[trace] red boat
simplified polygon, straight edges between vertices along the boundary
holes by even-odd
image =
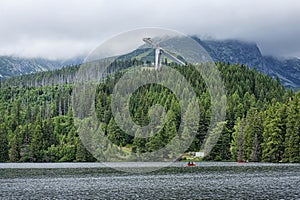
[[[197,165],[193,162],[189,162],[187,165],[187,166],[192,167],[192,166],[196,166]]]
[[[244,164],[249,162],[248,161],[238,160],[239,165],[240,164]]]

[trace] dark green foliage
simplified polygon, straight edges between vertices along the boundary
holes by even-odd
[[[16,162],[20,160],[20,150],[19,133],[20,132],[19,128],[16,128],[15,132],[14,130],[14,134],[13,137],[11,141],[10,148],[9,157],[11,162]]]
[[[82,143],[80,139],[81,138],[77,138],[76,145],[76,160],[74,161],[79,162],[89,162],[96,161],[96,160],[93,156],[85,147]]]
[[[8,154],[8,145],[7,134],[7,130],[5,126],[3,125],[5,124],[0,124],[0,162],[3,162],[8,161],[9,157]]]
[[[286,133],[284,146],[285,148],[284,157],[284,161],[287,162],[300,162],[300,150],[299,146],[300,142],[300,99],[296,95],[294,96],[288,100],[287,107]]]
[[[246,118],[247,122],[244,133],[243,156],[243,160],[248,160],[253,162],[257,162],[261,160],[261,153],[262,155],[261,148],[261,144],[263,141],[263,130],[264,132],[262,113],[259,113],[257,109],[253,108],[249,110]]]
[[[108,124],[107,129],[107,136],[109,140],[113,143],[118,146],[125,146],[128,142],[129,144],[129,138],[130,136],[122,131],[118,126],[113,118],[112,117]]]
[[[247,126],[247,122],[245,118],[241,118],[243,119],[238,118],[234,127],[232,135],[232,139],[230,149],[233,161],[234,160],[242,161],[243,159],[243,153],[244,141],[244,137],[245,127]]]
[[[39,162],[72,161],[94,161],[94,158],[85,150],[84,145],[77,149],[79,138],[74,124],[73,113],[71,106],[71,97],[72,85],[61,85],[38,87],[3,87],[0,91],[0,110],[2,114],[0,118],[0,161],[23,162]],[[77,154],[81,154],[84,159],[80,158],[76,159]]]
[[[16,77],[1,82],[0,97],[0,162],[10,161],[18,162],[96,161],[86,149],[79,138],[74,122],[71,100],[74,78],[79,66],[49,72],[45,72],[31,75]],[[277,162],[281,161],[288,162],[300,162],[300,152],[299,148],[300,138],[300,93],[295,93],[291,90],[286,91],[278,81],[259,73],[254,69],[250,70],[246,66],[217,63],[226,88],[227,95],[226,122],[220,122],[225,124],[217,143],[213,148],[210,154],[204,159],[209,160],[243,160]],[[199,122],[191,120],[188,116],[181,116],[181,108],[174,94],[168,89],[159,85],[152,84],[141,87],[134,93],[130,100],[129,106],[131,117],[136,124],[143,126],[149,123],[151,113],[149,113],[151,107],[158,104],[166,110],[165,123],[164,127],[155,127],[160,131],[148,133],[153,137],[147,138],[138,138],[142,133],[138,130],[133,130],[135,137],[125,133],[116,123],[112,115],[110,106],[111,96],[115,84],[122,75],[122,70],[131,66],[141,64],[136,61],[119,61],[111,64],[110,71],[121,70],[107,77],[106,82],[98,85],[96,92],[96,114],[99,120],[103,123],[103,127],[108,138],[117,146],[131,148],[133,152],[142,153],[148,151],[155,151],[162,148],[176,136],[180,123],[188,124],[190,128],[183,130],[182,136],[189,134],[195,136],[194,140],[187,151],[199,151],[201,147],[210,123],[210,96],[205,83],[197,71],[191,66],[186,67],[172,66],[182,74],[193,88],[199,98],[200,118]],[[187,111],[192,113],[195,105],[190,104]],[[170,157],[173,152],[165,152],[164,157]]]
[[[263,147],[262,158],[263,161],[272,162],[277,162],[281,161],[283,157],[284,147],[285,130],[282,128],[284,124],[283,125],[284,122],[282,116],[282,112],[283,108],[281,104],[277,102],[276,104],[273,100],[273,104],[270,107],[266,112],[266,117],[264,121],[263,143],[262,144]]]
[[[218,141],[208,156],[203,159],[208,160],[212,160],[217,161],[230,160],[231,156],[230,151],[231,134],[231,129],[229,129],[230,124],[226,123],[219,137]]]

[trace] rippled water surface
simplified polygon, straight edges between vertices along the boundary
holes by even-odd
[[[300,164],[275,164],[253,163],[242,164],[232,163],[197,163],[197,167],[186,167],[184,163],[178,162],[170,165],[170,166],[146,173],[130,173],[107,167],[110,166],[124,168],[139,172],[146,168],[158,168],[167,164],[163,163],[107,163],[104,165],[100,163],[45,163],[41,164],[21,163],[5,163],[0,164],[0,199],[7,199],[112,199],[226,199],[300,199]]]

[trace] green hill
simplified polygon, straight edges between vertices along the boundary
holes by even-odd
[[[74,122],[71,98],[74,80],[78,67],[74,67],[8,79],[1,82],[0,97],[0,146],[0,161],[23,162],[89,161],[95,161],[91,154],[85,149],[78,136]],[[205,157],[206,160],[240,160],[278,162],[300,162],[300,154],[299,149],[300,139],[300,105],[299,94],[291,90],[286,90],[280,83],[278,79],[274,79],[242,65],[230,65],[223,63],[216,63],[226,86],[227,98],[226,119],[224,128],[216,146],[212,150],[211,154]],[[150,138],[144,139],[136,138],[127,134],[120,129],[112,116],[109,103],[114,84],[124,71],[122,70],[106,79],[106,83],[98,84],[96,96],[96,111],[98,119],[105,124],[104,128],[107,136],[114,144],[120,146],[128,153],[133,152],[142,153],[146,151],[153,151],[164,146],[177,134],[177,130],[180,123],[180,111],[178,102],[170,90],[158,85],[147,85],[140,88],[135,92],[130,102],[130,111],[135,122],[142,125],[149,124],[148,110],[152,105],[161,104],[167,111],[167,120],[165,126],[160,131]],[[187,79],[199,98],[199,105],[201,112],[200,121],[195,123],[198,127],[195,139],[188,151],[199,151],[210,121],[210,96],[205,84],[201,77],[191,65],[185,68],[174,65],[172,67],[178,70]],[[125,63],[121,61],[115,64],[117,68],[122,69],[139,63],[135,60]]]

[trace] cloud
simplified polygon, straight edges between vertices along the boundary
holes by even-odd
[[[300,2],[296,0],[262,0],[229,0],[225,1],[213,0],[188,0],[184,1],[164,0],[129,0],[125,1],[113,0],[89,0],[85,1],[73,0],[63,0],[59,1],[43,0],[38,1],[34,0],[1,0],[0,5],[0,54],[11,54],[32,57],[40,57],[55,58],[70,57],[90,51],[111,35],[139,27],[158,27],[174,29],[187,34],[196,34],[202,36],[211,36],[217,39],[234,38],[257,42],[264,53],[282,56],[300,56],[300,27],[298,23],[300,16]]]

